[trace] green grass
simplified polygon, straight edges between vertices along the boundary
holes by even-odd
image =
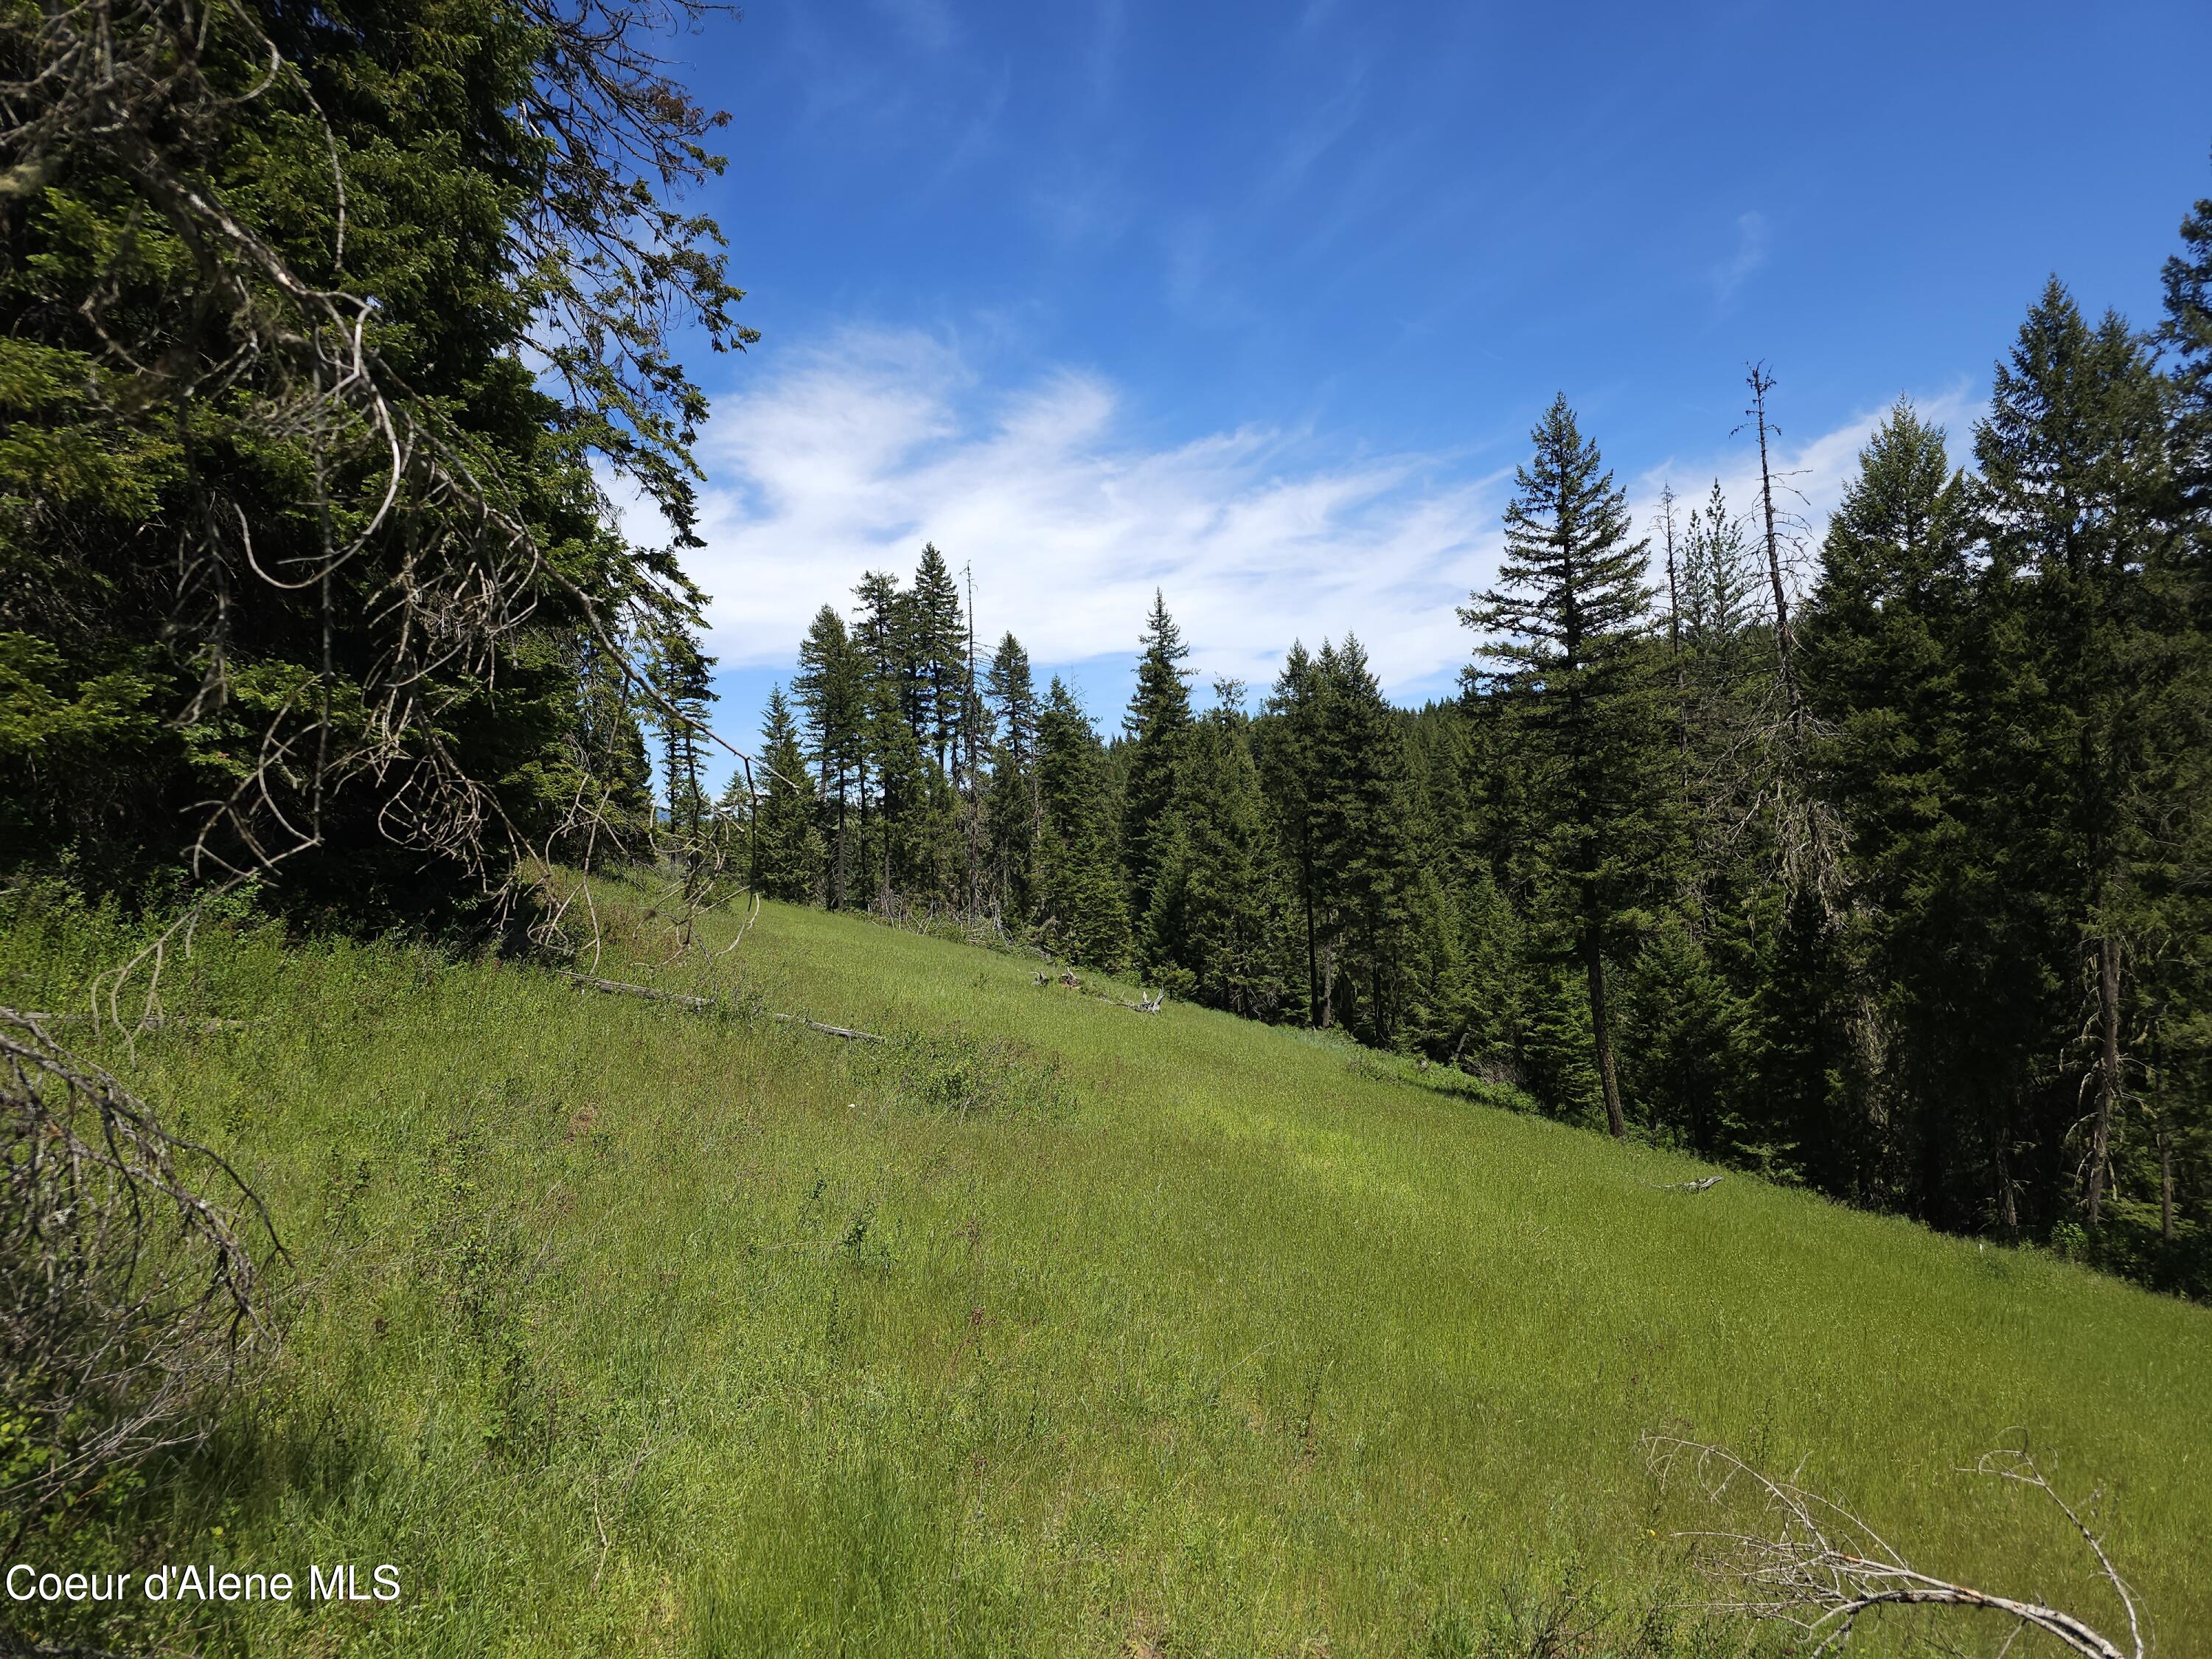
[[[2165,1659],[2212,1651],[2212,1315],[2033,1255],[1979,1248],[1734,1175],[1696,1197],[1652,1189],[1700,1166],[1463,1098],[1392,1059],[1175,1005],[1152,1018],[1034,981],[1034,963],[773,905],[732,960],[740,1006],[796,1012],[906,1038],[879,1050],[759,1018],[584,994],[544,969],[218,930],[164,981],[169,1008],[253,1022],[221,1035],[157,1034],[98,1049],[178,1124],[228,1152],[268,1196],[298,1267],[288,1346],[202,1458],[154,1486],[101,1565],[205,1559],[299,1571],[311,1560],[398,1564],[405,1590],[392,1607],[227,1610],[184,1632],[213,1650],[309,1654],[1468,1654],[1493,1651],[1508,1617],[1579,1584],[1622,1638],[1670,1572],[1686,1510],[1644,1473],[1638,1431],[1680,1425],[1847,1498],[1929,1568],[2109,1611],[2051,1516],[1960,1467],[2022,1429],[2075,1493],[2099,1485],[2108,1542],[2153,1613]],[[117,948],[92,921],[31,918],[0,940],[0,1001],[54,1006]]]

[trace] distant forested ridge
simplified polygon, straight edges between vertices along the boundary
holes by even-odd
[[[1803,579],[1765,464],[1771,378],[1754,369],[1747,417],[1763,462],[1759,500],[1665,496],[1651,524],[1631,524],[1624,495],[1563,398],[1538,422],[1507,514],[1504,568],[1462,611],[1472,647],[1458,699],[1407,712],[1388,703],[1357,638],[1293,646],[1272,686],[1192,701],[1184,641],[1162,596],[1143,621],[1136,693],[1108,738],[1060,680],[1039,688],[1019,640],[975,641],[947,558],[927,546],[910,581],[878,571],[813,619],[790,692],[770,700],[763,793],[726,795],[757,890],[788,901],[958,919],[1242,1016],[1328,1028],[1516,1085],[1547,1114],[1648,1136],[1945,1229],[2048,1242],[2169,1289],[2212,1293],[2212,650],[2206,632],[2212,521],[2212,201],[2187,217],[2155,331],[2085,316],[2056,279],[2031,307],[1959,471],[1942,432],[1900,401],[1875,434]]]

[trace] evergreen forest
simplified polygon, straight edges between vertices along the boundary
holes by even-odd
[[[1199,684],[1170,586],[1130,617],[1134,693],[1099,708],[1009,633],[987,637],[957,544],[825,586],[752,746],[714,693],[732,596],[702,592],[707,356],[759,343],[719,223],[726,116],[686,84],[684,43],[733,20],[712,0],[26,0],[0,9],[0,1651],[46,1654],[1343,1654],[1705,1659],[1838,1645],[1863,1613],[1897,1652],[1996,1607],[2089,1659],[2212,1652],[2203,1394],[2212,1224],[2212,198],[2186,210],[2154,319],[2088,315],[2057,277],[2031,304],[1969,431],[1892,407],[1815,532],[1776,456],[1777,377],[1746,366],[1743,490],[1695,479],[1635,504],[1567,397],[1528,412],[1494,574],[1468,570],[1457,695],[1405,708],[1358,637],[1313,628],[1265,684]],[[154,1594],[183,1567],[305,1595]],[[326,1591],[339,1561],[392,1595]]]
[[[2146,334],[2116,315],[2090,319],[2054,278],[1996,368],[1991,407],[1970,434],[1948,434],[1901,399],[1875,430],[1824,534],[1807,548],[1768,456],[1773,377],[1751,368],[1746,431],[1759,458],[1758,499],[1666,493],[1651,523],[1632,523],[1625,493],[1563,397],[1535,423],[1506,514],[1504,567],[1462,610],[1470,651],[1456,700],[1393,708],[1357,637],[1291,645],[1272,685],[1192,691],[1187,644],[1162,594],[1142,621],[1134,694],[1107,732],[1060,678],[1041,688],[1019,639],[975,640],[947,556],[927,545],[910,579],[879,570],[814,617],[791,687],[769,700],[762,769],[733,780],[716,816],[764,896],[963,927],[1254,1019],[1322,1028],[1515,1087],[1546,1115],[1655,1140],[1951,1231],[2044,1243],[2173,1291],[2212,1294],[2212,1006],[2206,799],[2212,720],[2212,203],[2197,203],[2165,269],[2166,317]]]

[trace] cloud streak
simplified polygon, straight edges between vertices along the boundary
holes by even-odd
[[[985,384],[958,346],[918,333],[854,331],[720,405],[702,454],[711,481],[702,495],[703,547],[686,562],[713,599],[709,647],[728,668],[783,668],[822,604],[848,611],[852,587],[872,568],[909,573],[926,539],[973,572],[979,624],[988,641],[1012,629],[1039,661],[1063,663],[1131,656],[1154,587],[1161,588],[1183,629],[1198,676],[1271,681],[1291,641],[1360,635],[1387,690],[1401,701],[1445,693],[1474,644],[1455,609],[1495,575],[1510,474],[1466,454],[1351,453],[1300,428],[1249,426],[1161,445],[1137,434],[1114,385],[1071,368],[1044,372],[1011,389]],[[1825,517],[1877,415],[1787,452],[1808,519]],[[1689,496],[1717,470],[1740,508],[1752,501],[1741,455],[1695,465],[1672,462],[1633,481],[1639,518],[1646,518],[1662,475]]]
[[[867,568],[910,570],[926,538],[974,574],[980,625],[990,638],[1011,629],[1038,659],[1063,663],[1132,652],[1154,586],[1162,588],[1194,648],[1192,665],[1200,675],[1271,678],[1290,642],[1358,632],[1393,689],[1446,678],[1468,649],[1452,607],[1494,569],[1501,482],[1428,455],[1404,454],[1326,459],[1304,431],[1250,427],[1158,447],[1129,436],[1117,391],[1093,374],[1057,370],[1010,392],[986,391],[957,349],[915,333],[852,333],[720,410],[703,456],[712,482],[702,495],[703,547],[686,561],[713,597],[710,647],[731,667],[787,664],[812,613],[825,602],[846,608],[853,586]]]
[[[1732,258],[1713,268],[1710,274],[1717,301],[1723,306],[1732,301],[1742,286],[1767,260],[1770,239],[1765,216],[1754,210],[1741,214],[1736,221],[1737,245]]]

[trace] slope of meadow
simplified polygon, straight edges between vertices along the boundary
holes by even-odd
[[[141,1637],[259,1654],[1463,1654],[1528,1650],[1533,1623],[1577,1598],[1607,1644],[1639,1627],[1692,1513],[1645,1473],[1638,1431],[1680,1425],[1849,1499],[1929,1567],[2109,1609],[2048,1513],[1960,1467],[2024,1430],[2074,1492],[2100,1484],[2109,1543],[2154,1614],[2163,1656],[2212,1653],[2212,1316],[2033,1255],[1978,1248],[1735,1176],[1698,1196],[1656,1189],[1700,1166],[1491,1106],[1391,1059],[1183,1006],[1149,1018],[1036,979],[1036,964],[823,914],[772,907],[719,973],[736,1009],[714,1014],[584,992],[547,969],[216,929],[163,982],[171,1011],[246,1021],[241,1029],[88,1046],[261,1187],[295,1261],[289,1343],[194,1466],[163,1474],[109,1527],[102,1566],[188,1559],[292,1570],[340,1559],[401,1568],[398,1603],[138,1613]],[[97,916],[30,908],[0,937],[0,1002],[68,1007],[121,941]],[[603,974],[645,979],[648,924],[618,902]],[[868,1028],[896,1040],[860,1045],[760,1017],[769,1008]]]

